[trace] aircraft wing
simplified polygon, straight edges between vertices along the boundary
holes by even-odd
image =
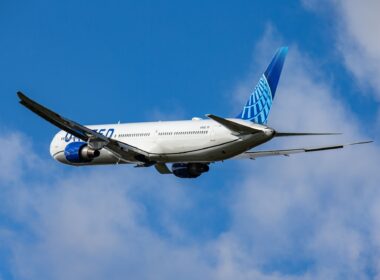
[[[301,148],[282,150],[257,151],[252,151],[245,152],[233,158],[238,159],[254,159],[262,157],[273,156],[288,156],[292,154],[302,153],[313,152],[328,150],[339,149],[352,145],[365,144],[373,142],[374,141],[362,141],[364,142],[359,142],[347,144],[334,145],[330,146],[324,146],[308,148]]]
[[[252,134],[260,132],[263,132],[260,130],[258,130],[251,127],[247,126],[241,124],[224,118],[211,114],[206,114],[206,116],[220,124],[228,129],[235,135],[248,134]]]
[[[20,103],[38,115],[59,128],[88,143],[91,148],[98,149],[104,148],[109,151],[122,161],[138,161],[146,163],[150,161],[147,159],[148,153],[135,147],[105,136],[82,125],[66,118],[39,104],[26,96],[21,92],[16,93],[20,99]]]

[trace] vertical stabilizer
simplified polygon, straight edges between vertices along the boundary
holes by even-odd
[[[245,120],[249,120],[256,123],[261,124],[266,124],[275,94],[281,73],[286,56],[288,51],[288,47],[280,47],[277,51],[271,62],[262,76],[248,100],[241,113],[237,117]]]

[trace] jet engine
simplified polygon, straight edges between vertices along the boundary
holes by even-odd
[[[86,143],[82,142],[72,142],[65,147],[64,154],[66,158],[69,162],[76,163],[84,163],[89,162],[100,155],[100,154],[99,150],[96,150],[89,147]]]
[[[194,178],[199,177],[202,173],[207,172],[209,171],[209,167],[208,164],[200,163],[174,163],[172,166],[172,171],[175,176],[182,178]]]

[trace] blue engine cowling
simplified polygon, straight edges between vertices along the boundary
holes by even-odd
[[[76,163],[84,163],[89,162],[100,155],[100,152],[97,150],[91,149],[86,143],[82,142],[72,142],[65,147],[64,153],[65,157],[69,162]]]
[[[194,178],[199,177],[202,173],[207,172],[209,171],[209,167],[208,164],[200,163],[174,163],[172,166],[172,171],[175,176],[182,178]]]

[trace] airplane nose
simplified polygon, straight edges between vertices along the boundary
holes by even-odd
[[[50,154],[53,158],[55,153],[55,148],[54,141],[55,140],[51,141],[50,146],[50,150],[49,148]]]
[[[59,136],[58,133],[52,140],[50,144],[50,147],[49,152],[50,150],[50,155],[54,158],[57,153],[58,152],[60,147],[59,146],[59,141],[57,141]]]

